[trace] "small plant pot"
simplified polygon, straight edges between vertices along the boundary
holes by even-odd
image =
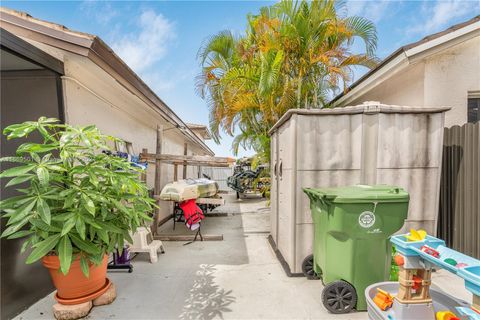
[[[44,256],[42,260],[44,266],[48,269],[52,279],[52,281],[57,290],[55,297],[60,304],[77,304],[89,301],[94,299],[102,294],[107,290],[111,283],[106,277],[108,259],[108,255],[105,255],[100,265],[91,264],[89,270],[89,277],[87,278],[83,273],[80,266],[80,259],[78,255],[72,262],[69,272],[65,276],[60,270],[60,262],[58,256],[54,255]]]

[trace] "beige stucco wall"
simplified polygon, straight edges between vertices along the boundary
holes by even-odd
[[[441,105],[453,107],[446,115],[446,128],[455,125],[461,125],[467,122],[467,107],[468,91],[480,91],[480,35],[474,38],[452,47],[438,54],[429,57],[425,62],[425,96],[424,105],[429,106],[436,106]]]
[[[424,71],[424,64],[415,64],[417,65],[410,66],[404,71],[397,74],[384,81],[379,81],[378,85],[353,101],[348,105],[355,105],[360,104],[366,101],[378,101],[382,103],[394,105],[423,106],[424,97],[424,83],[423,79]]]
[[[423,53],[423,57],[419,58],[414,56],[409,58],[410,64],[404,69],[394,74],[386,80],[380,80],[377,85],[349,103],[349,105],[355,105],[367,101],[378,101],[386,104],[433,107],[440,106],[448,106],[453,108],[446,115],[445,122],[446,128],[455,125],[461,125],[467,122],[467,105],[468,91],[480,91],[480,35],[451,46],[446,46],[442,49],[431,53],[427,52]]]
[[[112,77],[88,58],[74,54],[32,41],[28,41],[56,57],[64,62],[65,75],[62,79],[63,86],[66,122],[75,125],[82,125],[95,124],[103,133],[111,135],[132,143],[134,153],[139,154],[144,147],[154,154],[156,146],[156,131],[157,125],[164,125],[163,153],[183,155],[185,141],[187,145],[187,155],[206,155],[205,150],[199,145],[186,138],[179,130],[162,118],[159,112],[149,106],[137,96],[127,90]],[[174,166],[169,164],[163,164],[161,174],[162,186],[174,179]],[[164,201],[161,205],[161,219],[172,213],[172,204]],[[150,164],[147,170],[147,184],[153,188],[154,182],[154,165]],[[188,166],[187,171],[187,178],[196,178],[198,174],[197,167]],[[178,177],[182,179],[183,167],[178,165]]]

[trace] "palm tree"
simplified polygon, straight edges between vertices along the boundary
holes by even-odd
[[[295,1],[285,0],[271,6],[262,8],[258,14],[247,16],[248,25],[244,35],[236,37],[229,31],[223,31],[206,40],[199,51],[198,56],[202,69],[197,78],[197,87],[199,95],[206,100],[210,109],[210,127],[215,141],[219,142],[221,130],[234,137],[233,151],[237,152],[239,146],[250,147],[268,157],[269,149],[268,129],[290,108],[320,108],[326,106],[328,95],[340,88],[346,88],[352,77],[352,67],[361,65],[371,69],[378,62],[374,55],[377,40],[375,25],[363,17],[344,17],[337,13],[343,8],[345,4],[333,0]],[[355,39],[361,39],[365,46],[365,53],[355,54],[350,51]]]

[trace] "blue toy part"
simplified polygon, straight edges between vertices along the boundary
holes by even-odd
[[[406,234],[401,234],[403,235],[398,235],[392,236],[390,240],[395,245],[396,251],[405,256],[418,256],[418,252],[422,246],[426,245],[434,249],[441,245],[445,246],[445,241],[431,236],[427,235],[424,240],[420,241],[408,241],[406,238]]]
[[[398,252],[406,257],[412,257],[417,256],[424,260],[441,267],[457,275],[465,280],[465,286],[467,290],[480,297],[480,260],[471,257],[449,248],[445,246],[445,242],[443,240],[427,235],[425,239],[421,241],[408,241],[404,235],[391,236],[391,241],[396,247],[397,252]],[[440,254],[438,258],[420,250],[425,245],[434,249]],[[454,259],[457,263],[467,264],[463,267],[456,267],[444,261],[447,259]]]
[[[443,245],[440,245],[433,249],[439,252],[440,256],[439,258],[435,258],[435,257],[423,252],[419,249],[414,248],[422,258],[443,268],[455,274],[457,273],[464,268],[458,268],[444,261],[447,259],[452,259],[459,263],[464,263],[470,266],[480,265],[480,261],[471,257],[449,248]]]
[[[461,316],[465,316],[468,317],[469,320],[480,320],[480,314],[477,313],[470,308],[466,307],[456,307],[456,309]]]
[[[478,296],[480,296],[480,265],[474,266],[469,266],[463,268],[458,271],[458,275],[465,279],[465,287],[474,294]]]

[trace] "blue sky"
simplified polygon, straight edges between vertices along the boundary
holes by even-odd
[[[208,124],[208,110],[205,102],[195,94],[194,79],[200,69],[195,55],[203,40],[216,32],[227,29],[239,34],[245,29],[247,13],[257,13],[260,7],[275,3],[262,1],[154,1],[138,2],[78,1],[60,2],[34,1],[30,2],[10,1],[2,1],[2,6],[27,12],[34,17],[64,25],[71,29],[98,35],[119,54],[166,103],[186,122]],[[440,31],[452,25],[469,19],[480,13],[480,1],[427,0],[425,1],[346,1],[346,7],[349,15],[362,15],[375,22],[379,38],[377,56],[383,59],[400,46],[420,39],[427,35]],[[224,136],[221,146],[209,141],[209,146],[220,156],[231,156],[231,137]],[[250,155],[252,151],[241,151],[239,156]],[[358,70],[357,78],[364,70]]]

